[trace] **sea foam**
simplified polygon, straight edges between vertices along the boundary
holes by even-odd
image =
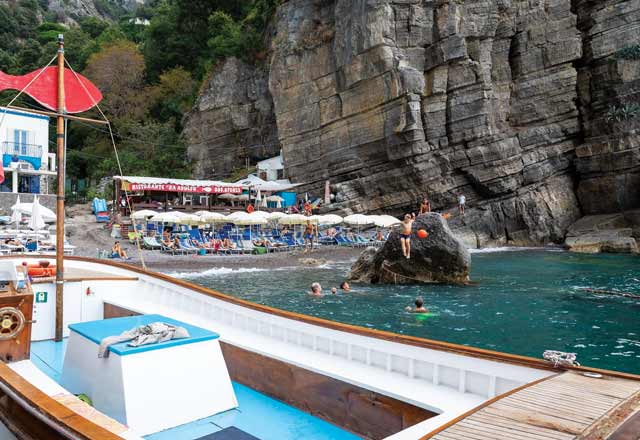
[[[221,276],[233,274],[257,272],[261,272],[277,270],[283,270],[283,268],[272,269],[256,268],[240,268],[236,269],[224,267],[219,267],[213,268],[204,271],[182,272],[176,272],[166,273],[166,275],[175,278],[181,279],[185,278],[192,279],[207,277]]]

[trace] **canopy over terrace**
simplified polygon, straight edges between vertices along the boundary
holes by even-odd
[[[135,176],[114,176],[114,206],[118,206],[120,213],[125,215],[129,214],[129,206],[124,198],[125,192],[129,197],[129,203],[134,210],[151,209],[157,211],[179,210],[184,211],[195,211],[225,208],[223,200],[218,200],[218,196],[228,194],[239,195],[249,187],[239,183],[231,183],[219,181],[164,178]]]

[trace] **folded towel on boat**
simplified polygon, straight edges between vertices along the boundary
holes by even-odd
[[[126,331],[119,335],[106,337],[101,342],[99,347],[98,358],[109,357],[109,346],[126,341],[131,341],[126,345],[134,347],[150,344],[163,342],[174,339],[188,338],[190,336],[188,332],[185,328],[160,322],[156,322],[141,326]]]

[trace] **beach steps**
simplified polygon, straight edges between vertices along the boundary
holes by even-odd
[[[625,437],[623,428],[636,418],[640,409],[640,381],[604,375],[600,378],[587,377],[576,371],[568,371],[523,387],[510,394],[493,400],[426,437],[436,440],[501,440],[515,438],[526,440],[616,439],[627,440],[639,437]]]

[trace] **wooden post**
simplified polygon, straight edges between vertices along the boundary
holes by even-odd
[[[56,302],[55,325],[55,341],[61,341],[63,337],[64,262],[64,231],[65,205],[64,201],[65,197],[65,138],[64,125],[65,101],[64,78],[64,38],[62,34],[58,34],[58,48],[57,69],[58,67],[57,86],[58,101],[57,110],[57,160],[58,164],[57,169],[57,188],[56,211]]]

